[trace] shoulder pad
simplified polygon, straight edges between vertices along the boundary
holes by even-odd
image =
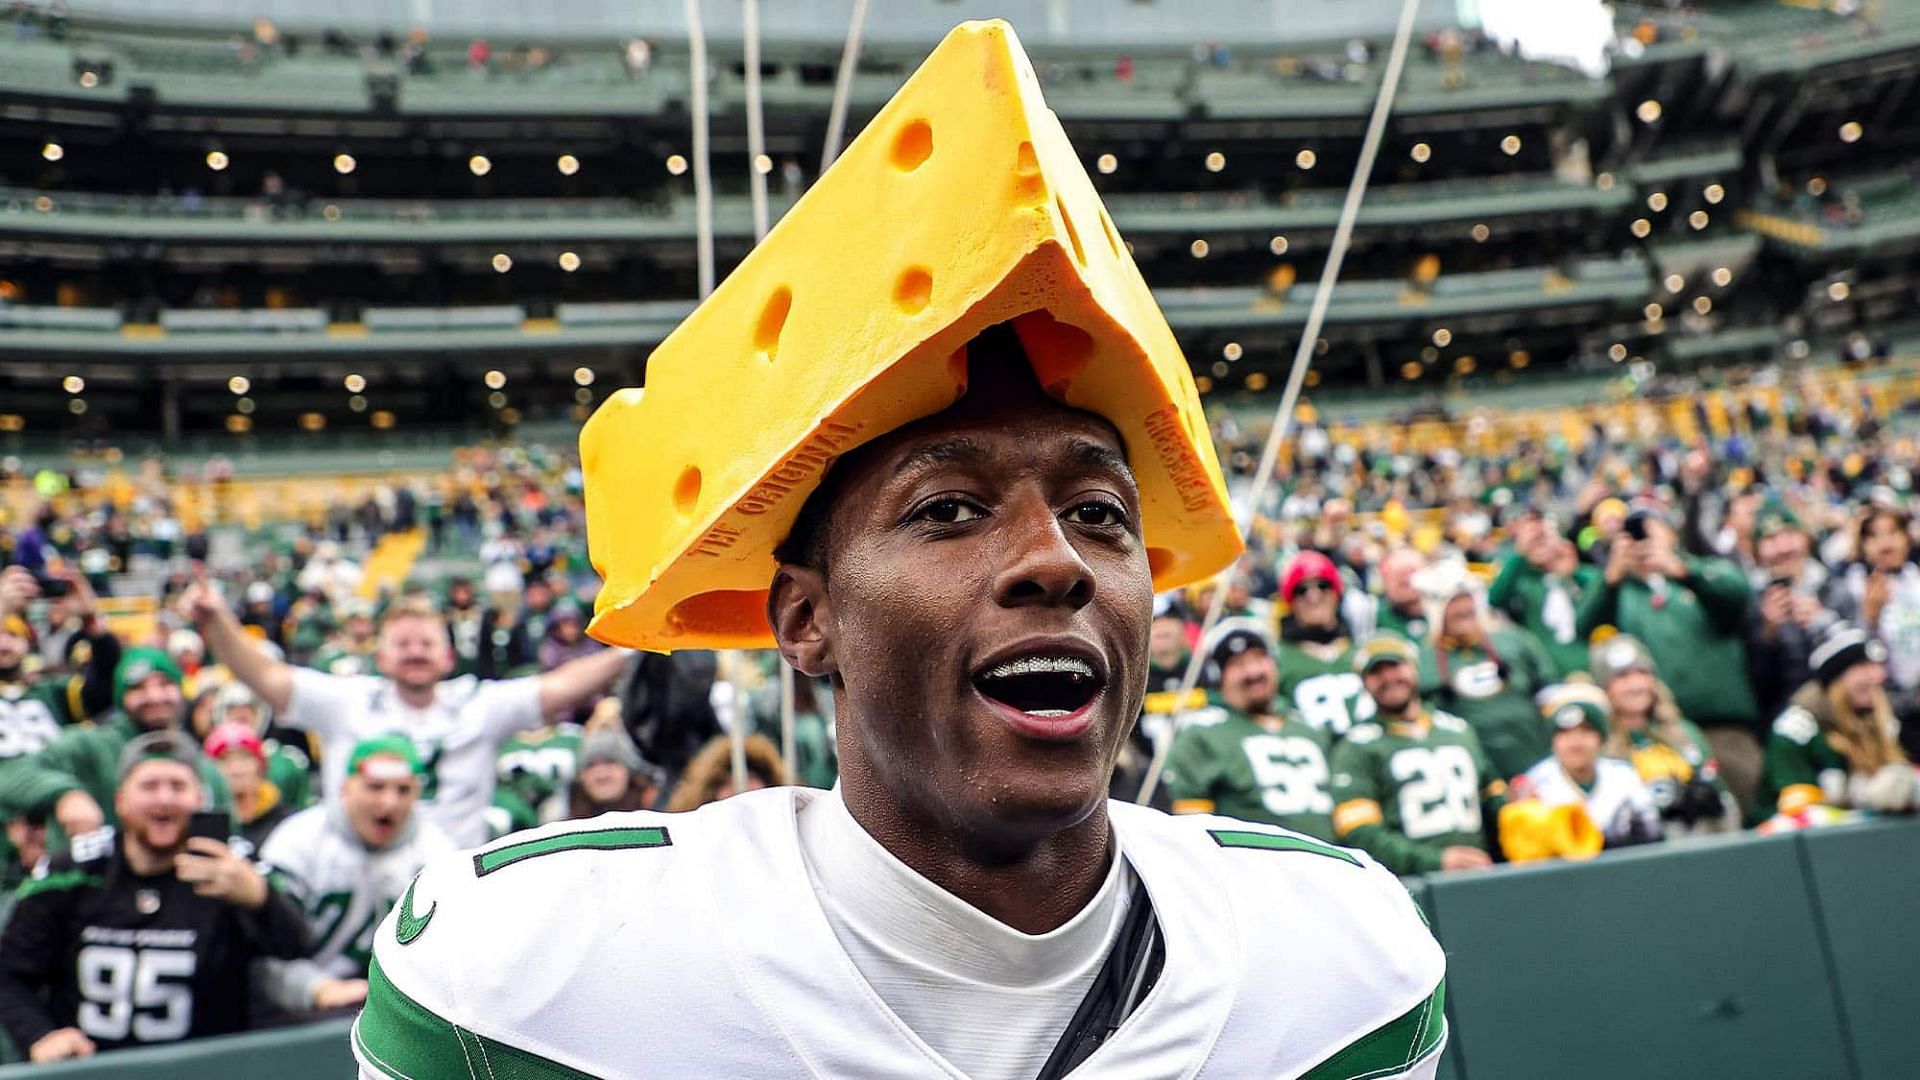
[[[1384,731],[1377,723],[1363,722],[1354,725],[1347,731],[1343,737],[1345,741],[1356,744],[1364,744],[1373,742],[1382,737]]]
[[[1797,744],[1806,745],[1819,733],[1819,722],[1810,711],[1800,706],[1790,706],[1777,717],[1772,727],[1773,733],[1781,736]]]

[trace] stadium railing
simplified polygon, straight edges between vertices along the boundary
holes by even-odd
[[[1448,954],[1447,1012],[1452,1037],[1438,1075],[1448,1080],[1533,1076],[1578,1080],[1632,1076],[1777,1076],[1853,1078],[1913,1075],[1920,1061],[1909,1035],[1911,957],[1920,952],[1920,918],[1896,899],[1920,893],[1920,822],[1888,819],[1769,837],[1748,835],[1656,845],[1608,854],[1591,863],[1528,864],[1409,882]],[[0,1068],[0,1080],[162,1080],[243,1075],[295,1080],[350,1075],[347,1024],[334,1022],[313,1027],[260,1032],[45,1066]]]

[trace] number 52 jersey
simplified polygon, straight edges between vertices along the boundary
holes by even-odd
[[[839,944],[809,877],[799,840],[797,810],[816,794],[781,787],[748,793],[683,814],[619,813],[543,827],[429,865],[376,933],[369,999],[353,1031],[354,1048],[365,1080],[467,1077],[799,1080],[803,1078],[912,1077],[965,1079],[883,1004]],[[1171,816],[1127,804],[1108,804],[1117,847],[1148,892],[1165,946],[1163,973],[1136,1009],[1073,1075],[1113,1080],[1241,1080],[1253,1076],[1341,1080],[1433,1077],[1445,1039],[1443,956],[1401,884],[1364,855],[1277,828],[1206,815]]]

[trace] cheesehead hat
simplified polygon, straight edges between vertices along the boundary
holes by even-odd
[[[1156,591],[1205,579],[1243,550],[1187,362],[1054,115],[1046,109],[1031,65],[1010,25],[986,20],[958,26],[756,249],[649,357],[646,388],[617,391],[591,418],[581,435],[591,559],[605,579],[589,632],[611,644],[656,650],[771,646],[764,608],[777,548],[831,463],[842,453],[957,402],[967,388],[966,344],[988,327],[1011,322],[1043,388],[1066,405],[1099,414],[1119,429],[1140,487],[1144,533]]]

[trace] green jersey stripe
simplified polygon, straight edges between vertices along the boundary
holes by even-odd
[[[1444,978],[1431,996],[1411,1010],[1350,1044],[1302,1075],[1301,1080],[1375,1080],[1403,1073],[1433,1052],[1441,1043],[1446,1030],[1444,1011],[1446,989]]]
[[[98,875],[79,870],[70,870],[38,878],[30,878],[19,886],[15,896],[15,901],[22,900],[37,894],[61,891],[90,886],[100,887],[103,883]]]
[[[671,840],[665,827],[638,827],[564,833],[523,841],[476,854],[473,858],[476,876],[483,876],[520,861],[569,850],[614,850],[671,846]]]
[[[398,990],[385,975],[376,958],[369,964],[369,992],[362,1012],[352,1029],[353,1043],[363,1059],[391,1080],[418,1080],[454,1076],[472,1078],[513,1077],[517,1080],[595,1080],[594,1076],[465,1029],[430,1011]]]
[[[1283,851],[1298,851],[1316,854],[1342,861],[1357,867],[1362,866],[1361,862],[1350,853],[1338,847],[1304,837],[1254,831],[1208,830],[1219,846]]]

